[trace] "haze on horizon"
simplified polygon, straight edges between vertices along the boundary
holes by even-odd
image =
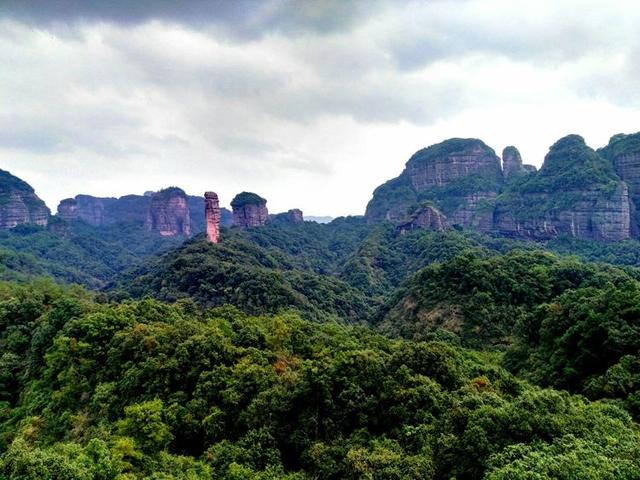
[[[298,207],[310,215],[361,214],[375,187],[398,174],[414,151],[450,137],[481,137],[500,154],[505,145],[517,145],[525,162],[540,165],[550,145],[565,134],[578,133],[594,148],[605,145],[612,134],[640,131],[640,34],[640,3],[629,1],[558,1],[484,0],[480,1],[342,0],[310,1],[196,0],[180,4],[170,1],[3,0],[0,5],[0,167],[28,181],[54,211],[61,199],[81,193],[112,197],[177,185],[192,195],[215,189],[227,206],[234,194],[246,189],[267,197],[272,212]]]

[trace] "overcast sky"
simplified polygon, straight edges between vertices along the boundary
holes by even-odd
[[[424,1],[376,0],[278,1],[60,0],[0,0],[0,166],[29,182],[54,211],[60,199],[82,193],[113,197],[176,185],[195,195],[213,189],[227,205],[235,193],[247,189],[266,197],[272,213],[299,206],[308,215],[362,214],[375,186],[399,174],[414,151],[450,137],[480,137],[498,152],[511,143],[519,148],[526,163],[540,165],[550,145],[561,136],[578,132],[593,147],[603,146],[614,133],[640,131],[640,1],[536,0]]]

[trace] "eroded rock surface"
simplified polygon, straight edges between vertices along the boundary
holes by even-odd
[[[153,195],[145,226],[147,230],[157,232],[163,236],[175,236],[179,235],[187,237],[192,235],[190,212],[186,194],[183,190],[174,187],[159,191]]]

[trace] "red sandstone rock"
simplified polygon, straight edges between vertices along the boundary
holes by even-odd
[[[243,192],[235,196],[231,203],[233,214],[234,225],[243,228],[252,228],[261,226],[265,224],[269,216],[265,199],[254,193],[248,192]]]
[[[219,236],[221,213],[220,211],[218,195],[214,192],[205,192],[205,221],[207,240],[210,242],[215,244],[219,242]]]
[[[181,189],[173,187],[158,192],[152,197],[147,219],[145,226],[147,230],[158,232],[161,236],[172,236],[181,235],[187,237],[191,236],[191,222],[187,196]]]

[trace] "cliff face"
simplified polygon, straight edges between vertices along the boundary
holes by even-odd
[[[304,217],[303,212],[299,209],[291,209],[287,212],[286,213],[287,221],[292,224],[299,224],[304,223]]]
[[[151,197],[151,202],[145,226],[146,230],[158,232],[161,236],[174,236],[179,235],[187,237],[191,236],[192,232],[191,227],[191,221],[187,197],[183,190],[173,187],[158,192]]]
[[[633,203],[634,214],[632,220],[632,229],[637,236],[640,231],[640,218],[637,218],[636,212],[640,212],[639,205],[640,207],[640,132],[631,135],[620,134],[613,136],[610,140],[608,145],[597,152],[612,162],[617,173],[622,180],[626,182],[629,187],[629,193]]]
[[[72,221],[78,219],[77,207],[77,203],[76,199],[72,198],[68,198],[61,201],[58,206],[57,211],[57,216],[67,221]]]
[[[413,155],[407,163],[405,171],[409,178],[412,185],[417,192],[422,192],[433,187],[444,187],[455,183],[459,180],[467,178],[472,175],[477,175],[491,183],[500,182],[502,174],[499,160],[494,151],[478,139],[451,139],[419,151]]]
[[[207,240],[212,243],[219,243],[220,223],[221,218],[218,195],[214,192],[205,192],[205,214],[206,232]]]
[[[118,198],[107,198],[81,194],[71,199],[65,199],[58,205],[58,215],[65,220],[79,220],[96,227],[106,226],[121,223],[130,223],[143,225],[146,221],[151,200],[150,196],[129,195]]]
[[[631,214],[632,208],[627,184],[619,179],[610,163],[587,146],[582,138],[575,134],[562,138],[552,146],[540,171],[528,176],[522,181],[506,189],[497,202],[495,214],[495,229],[504,235],[529,237],[539,239],[552,238],[559,235],[566,235],[584,239],[608,241],[622,240],[631,237]]]
[[[572,193],[576,194],[574,201],[563,210],[551,209],[536,216],[520,218],[506,205],[502,204],[496,209],[494,229],[502,235],[516,237],[525,237],[540,240],[547,240],[562,235],[591,240],[608,241],[617,241],[631,238],[631,204],[627,184],[621,181],[616,183],[613,191],[604,195],[602,190],[587,190]],[[541,193],[528,194],[528,201],[545,205],[553,201],[553,195]]]
[[[439,231],[445,230],[448,226],[447,219],[444,215],[433,206],[428,204],[420,207],[407,218],[406,220],[396,227],[396,232],[402,235],[411,231],[419,229],[423,229]]]
[[[49,219],[50,211],[39,197],[35,193],[32,187],[27,183],[5,171],[0,170],[0,229],[10,229],[22,224],[33,224],[41,226],[47,226]]]
[[[247,192],[243,192],[235,196],[231,203],[233,214],[234,225],[243,228],[252,228],[264,225],[268,219],[269,214],[266,205],[267,200],[254,193]]]
[[[427,200],[445,217],[447,225],[468,227],[509,236],[544,240],[563,235],[592,240],[615,241],[629,238],[639,230],[634,217],[637,207],[632,200],[640,201],[640,133],[635,136],[615,136],[606,148],[596,153],[578,135],[569,135],[552,146],[540,171],[523,163],[516,147],[507,147],[503,153],[504,172],[499,172],[499,162],[491,149],[478,140],[453,139],[417,152],[409,161],[404,172],[398,177],[377,188],[367,208],[366,216],[370,222],[388,220],[396,223],[398,231],[402,232],[416,228],[436,228],[432,222],[435,212],[423,212],[424,219],[406,221],[407,210]]]
[[[519,150],[513,146],[508,146],[503,150],[502,159],[504,180],[509,180],[524,174],[528,173],[523,163]]]
[[[487,203],[497,196],[503,181],[500,160],[492,149],[478,139],[451,139],[416,152],[409,160],[402,175],[377,188],[367,207],[366,216],[369,222],[388,220],[394,222],[401,222],[407,214],[408,209],[425,200],[433,202],[447,217],[451,225],[487,225],[486,217]]]

